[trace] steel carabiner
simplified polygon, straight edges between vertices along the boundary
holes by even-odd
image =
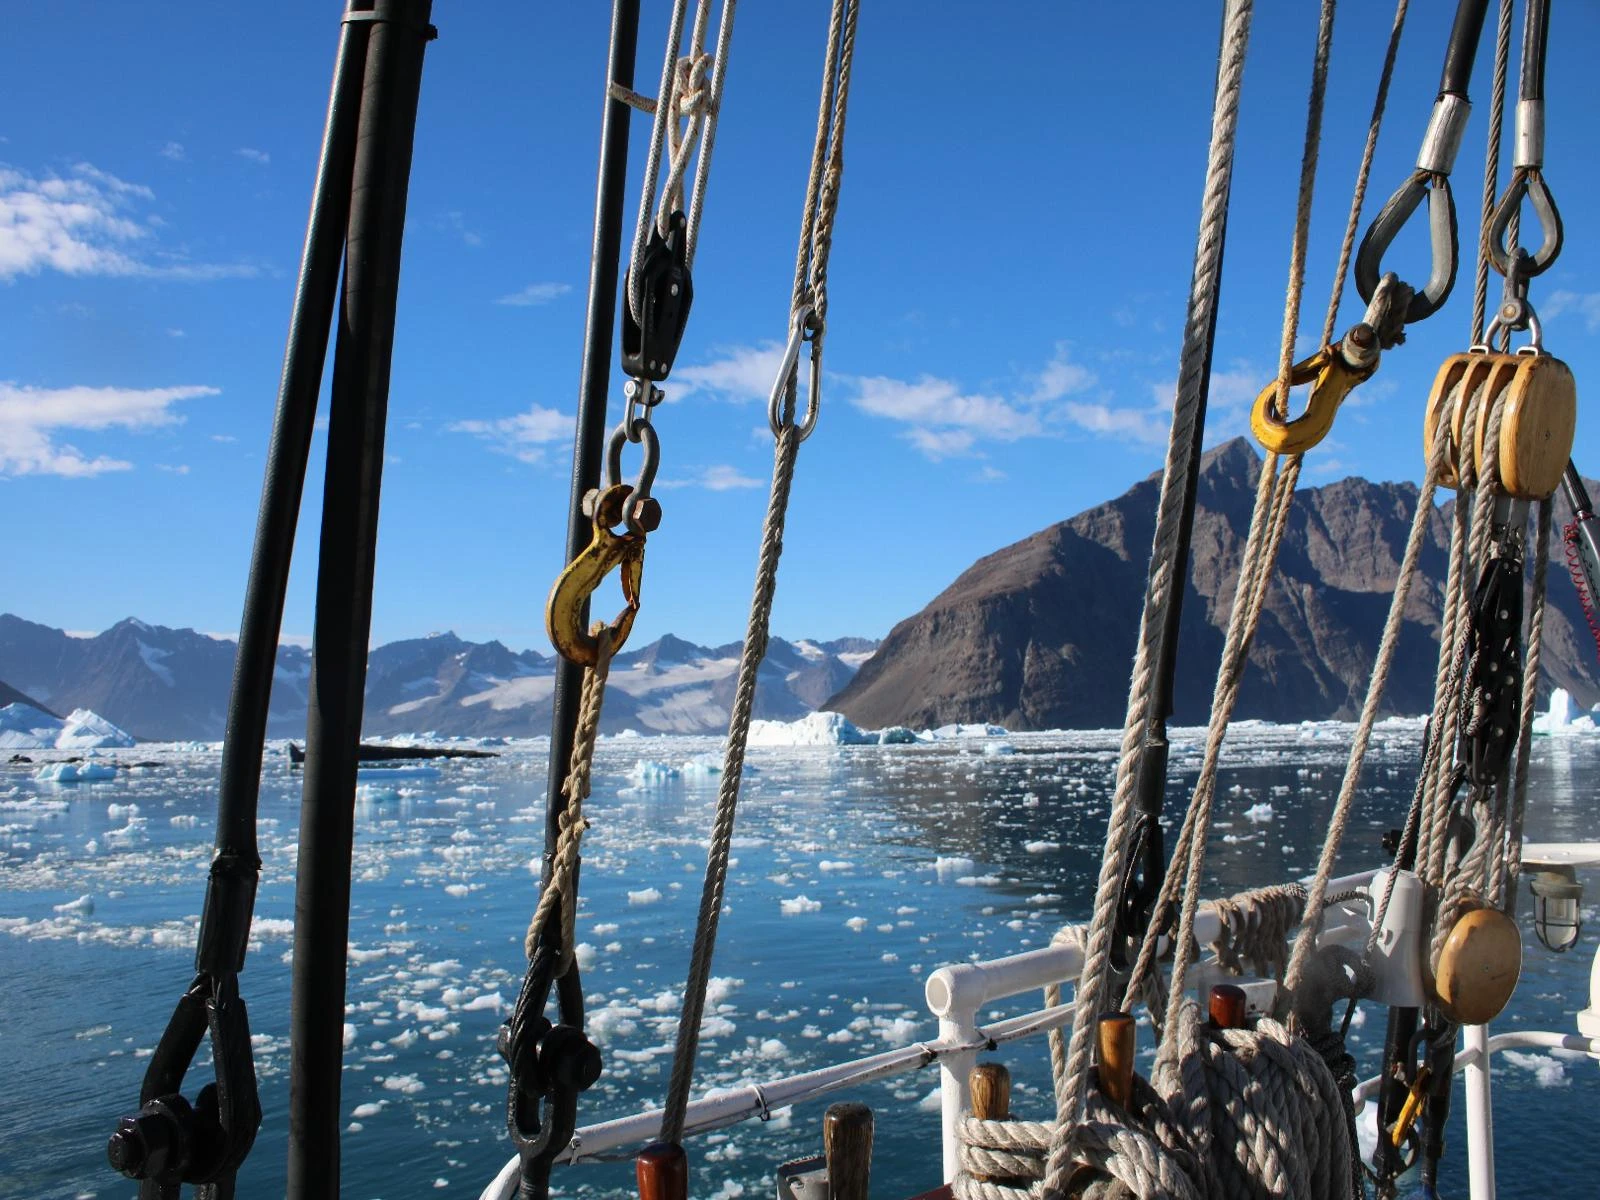
[[[788,422],[796,429],[799,441],[805,441],[814,430],[818,417],[821,395],[821,361],[817,339],[822,331],[811,328],[815,309],[810,305],[803,305],[794,315],[788,342],[769,396],[768,408],[769,424],[774,437],[780,436],[785,425],[785,409],[790,389],[798,386],[798,361],[802,345],[809,340],[812,346],[807,405],[803,415],[797,419],[792,415]]]
[[[624,523],[624,506],[633,498],[634,488],[615,482],[600,492],[592,492],[585,499],[585,509],[592,519],[592,538],[588,546],[565,568],[553,586],[546,605],[546,629],[556,651],[569,661],[582,666],[594,666],[599,660],[599,631],[605,627],[609,632],[612,651],[619,649],[628,637],[639,608],[645,533],[641,531],[613,532],[616,526]],[[625,606],[609,626],[585,627],[585,609],[594,592],[613,569],[619,569]]]
[[[1369,344],[1375,350],[1376,333],[1369,326],[1361,324],[1354,327],[1342,342],[1325,346],[1315,354],[1292,367],[1289,379],[1290,387],[1312,384],[1305,414],[1290,420],[1277,411],[1278,380],[1271,381],[1258,395],[1251,412],[1251,429],[1258,441],[1268,452],[1276,454],[1302,454],[1316,445],[1329,433],[1339,407],[1347,395],[1376,371],[1379,361],[1375,352],[1365,364],[1352,362],[1345,348],[1346,342],[1358,347]]]

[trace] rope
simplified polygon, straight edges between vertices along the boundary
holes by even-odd
[[[1367,693],[1352,742],[1340,790],[1336,800],[1316,871],[1308,892],[1304,922],[1294,945],[1284,982],[1291,996],[1298,986],[1321,927],[1327,889],[1353,806],[1364,760],[1394,660],[1405,611],[1432,516],[1438,480],[1446,462],[1450,443],[1450,413],[1444,410],[1440,416],[1386,622],[1380,640]]]
[[[697,142],[701,147],[688,206],[685,234],[685,263],[692,266],[722,99],[726,68],[737,0],[724,0],[714,54],[703,53],[712,0],[698,0],[687,55],[680,56],[688,0],[675,0],[670,19],[658,97],[654,102],[635,93],[616,97],[636,108],[654,112],[628,280],[627,301],[635,322],[642,318],[642,272],[653,220],[657,233],[667,236],[671,215],[684,207],[683,184]],[[658,188],[664,151],[668,163],[667,182]]]
[[[1222,746],[1248,663],[1249,649],[1263,611],[1301,464],[1300,456],[1291,456],[1279,472],[1277,455],[1269,455],[1263,466],[1244,556],[1249,569],[1242,569],[1236,592],[1234,619],[1230,624],[1215,688],[1206,750],[1190,809],[1182,901],[1171,976],[1171,991],[1181,993],[1194,953],[1193,933]],[[1305,263],[1336,1],[1322,0],[1314,59],[1279,358],[1278,407],[1285,415],[1305,280]],[[1178,1031],[1176,1022],[1181,1005],[1168,1008],[1160,1052],[1169,1053]]]
[[[1500,0],[1499,7],[1492,94],[1488,129],[1480,228],[1487,232],[1497,203],[1498,180],[1513,11],[1513,0]],[[1483,341],[1487,308],[1489,261],[1482,249],[1480,237],[1480,248],[1477,256],[1470,344],[1476,345]]]
[[[1532,596],[1528,627],[1521,709],[1521,720],[1514,789],[1506,832],[1506,845],[1491,884],[1491,897],[1508,913],[1514,912],[1532,748],[1532,727],[1537,701],[1544,627],[1553,509],[1552,499],[1544,499],[1539,506]]]
[[[1304,885],[1293,883],[1268,886],[1244,892],[1209,905],[1221,919],[1220,937],[1210,946],[1218,962],[1234,975],[1244,974],[1247,969],[1256,974],[1281,978],[1286,957],[1287,937],[1301,921],[1305,909],[1307,894]]]
[[[1398,0],[1361,160],[1358,171],[1330,300],[1321,335],[1321,345],[1332,343],[1339,308],[1360,223],[1360,219],[1400,42],[1409,6],[1409,0]]]
[[[1084,1187],[1083,1167],[1105,1177],[1077,1194],[1142,1200],[1254,1200],[1262,1196],[1293,1197],[1297,1200],[1347,1200],[1357,1156],[1345,1121],[1328,1121],[1328,1113],[1342,1111],[1338,1084],[1316,1048],[1278,1023],[1264,1018],[1252,1029],[1215,1030],[1202,1020],[1195,1003],[1178,1004],[1176,1058],[1152,1085],[1136,1078],[1128,1109],[1115,1106],[1095,1086],[1088,1089],[1069,1168],[1075,1190]],[[982,1121],[965,1117],[957,1126],[962,1169],[951,1186],[957,1200],[1015,1200],[1056,1195],[1047,1179],[1059,1132],[1044,1123]]]
[[[722,906],[746,749],[760,665],[766,652],[787,510],[802,433],[794,423],[796,388],[792,376],[785,395],[782,424],[775,442],[773,478],[762,534],[754,591],[736,684],[704,883],[662,1123],[661,1141],[678,1142],[682,1135]],[[818,129],[803,223],[801,259],[811,263],[813,283],[825,275],[843,163],[843,134],[859,0],[834,0]],[[803,264],[796,285],[796,295],[806,294]]]
[[[1151,577],[1142,619],[1105,854],[1097,887],[1095,909],[1078,986],[1073,1026],[1064,1069],[1056,1074],[1057,1141],[1052,1147],[1046,1194],[1060,1195],[1065,1185],[1068,1162],[1067,1137],[1082,1115],[1094,1015],[1102,1010],[1109,983],[1111,919],[1116,905],[1135,800],[1134,755],[1144,739],[1152,717],[1148,700],[1158,641],[1168,608],[1180,583],[1176,560],[1187,479],[1195,468],[1192,451],[1195,429],[1207,382],[1209,332],[1219,300],[1222,250],[1225,233],[1244,64],[1253,12],[1253,0],[1225,0],[1205,185],[1172,426],[1158,507]]]
[[[525,937],[525,951],[531,962],[553,911],[559,909],[561,925],[561,958],[554,971],[557,977],[564,975],[573,961],[576,941],[574,934],[577,905],[576,874],[582,835],[588,824],[582,806],[591,794],[592,764],[603,705],[605,686],[615,648],[609,628],[601,621],[593,629],[599,643],[596,664],[585,669],[568,775],[561,788],[567,802],[558,819],[558,836],[551,863],[549,881],[543,889]]]

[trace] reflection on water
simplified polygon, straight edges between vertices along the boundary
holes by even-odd
[[[1013,736],[898,747],[752,751],[699,1066],[700,1089],[780,1075],[935,1036],[920,993],[927,973],[941,964],[1037,947],[1090,907],[1115,764],[1116,735],[1105,733]],[[103,1139],[135,1098],[148,1054],[187,980],[210,845],[217,752],[139,747],[120,758],[157,763],[97,785],[37,785],[26,767],[0,768],[0,948],[5,1005],[0,1198],[134,1194],[104,1167]],[[543,742],[513,744],[499,760],[441,762],[436,771],[364,780],[357,804],[342,1177],[349,1197],[474,1193],[510,1154],[503,1130],[504,1077],[493,1034],[516,990],[542,835]],[[586,1122],[661,1103],[716,787],[714,739],[620,739],[602,742],[587,840],[579,934],[592,1031],[605,1052],[607,1076],[582,1102]],[[1314,866],[1347,751],[1347,726],[1265,727],[1244,724],[1231,738],[1206,865],[1218,893],[1307,874]],[[240,1185],[241,1197],[282,1195],[287,1082],[287,1012],[298,779],[273,758],[262,794],[264,876],[250,958],[240,984],[249,1003],[267,1120]],[[1594,1063],[1531,1052],[1499,1062],[1495,1078],[1502,1197],[1543,1195],[1600,1167],[1583,1114],[1600,1096]],[[822,1102],[695,1142],[696,1196],[770,1196],[773,1163],[817,1147]],[[939,1173],[935,1073],[928,1071],[860,1090],[877,1111],[876,1192],[900,1197],[934,1185]],[[1527,823],[1530,841],[1600,837],[1592,805],[1600,772],[1600,739],[1539,740]],[[1400,824],[1411,793],[1420,731],[1414,722],[1379,727],[1341,866],[1352,871],[1378,861],[1382,832]],[[1584,1005],[1593,935],[1565,958],[1531,948],[1509,1025],[1571,1030],[1571,1012]],[[1010,1047],[1018,1116],[1049,1116],[1048,1066],[1043,1043]],[[632,1197],[631,1167],[617,1163],[558,1175],[562,1196]],[[1199,731],[1178,732],[1168,814],[1178,814],[1198,765]],[[1381,1011],[1354,1025],[1352,1047],[1369,1067],[1382,1042]],[[1464,1193],[1464,1165],[1455,1163],[1450,1184]],[[1021,997],[996,1013],[1021,1011],[1037,998]]]

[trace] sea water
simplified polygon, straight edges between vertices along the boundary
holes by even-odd
[[[926,976],[940,965],[1046,946],[1054,930],[1089,913],[1118,741],[1110,732],[998,736],[978,728],[977,735],[914,745],[755,749],[749,757],[695,1092],[782,1076],[937,1036],[922,997]],[[142,746],[95,757],[118,768],[110,781],[58,785],[34,779],[34,765],[0,766],[0,1197],[134,1196],[137,1187],[108,1170],[103,1146],[119,1115],[134,1110],[147,1059],[192,971],[193,945],[212,842],[218,748]],[[389,775],[365,771],[358,787],[343,1085],[342,1194],[354,1198],[476,1194],[511,1154],[504,1127],[506,1074],[494,1037],[517,993],[543,838],[546,742],[509,742],[494,760],[447,761]],[[718,782],[716,739],[618,737],[601,741],[585,841],[578,937],[590,1032],[604,1052],[604,1079],[580,1100],[580,1124],[615,1118],[662,1103]],[[1349,726],[1242,724],[1229,738],[1207,866],[1210,895],[1305,875],[1314,867],[1348,746]],[[770,1197],[775,1163],[819,1150],[821,1113],[832,1098],[863,1099],[875,1109],[874,1196],[902,1199],[939,1181],[938,1071],[928,1068],[695,1139],[690,1146],[695,1197]],[[300,778],[277,747],[264,770],[261,804],[262,880],[242,991],[249,1005],[265,1120],[238,1187],[240,1197],[282,1196],[285,1176],[289,982]],[[1585,1193],[1600,1166],[1591,1117],[1600,1102],[1600,1067],[1580,1054],[1524,1051],[1498,1055],[1493,1078],[1501,1197]],[[1600,737],[1538,739],[1527,815],[1529,840],[1599,838]],[[1340,867],[1376,866],[1382,832],[1399,824],[1412,790],[1421,729],[1414,721],[1379,726]],[[1595,908],[1579,950],[1558,958],[1534,942],[1523,897],[1525,971],[1509,1015],[1495,1025],[1569,1031],[1586,1000]],[[1014,1116],[1052,1115],[1045,1045],[1034,1039],[1003,1048],[1015,1076]],[[633,1197],[628,1163],[557,1168],[557,1196]],[[1168,814],[1176,813],[1197,766],[1200,734],[1177,736]],[[1383,1040],[1383,1013],[1358,1010],[1350,1045],[1370,1075]],[[1445,1194],[1466,1195],[1459,1089]],[[1026,1011],[1038,996],[998,1004],[984,1019]],[[191,1092],[209,1077],[203,1060],[190,1078]]]

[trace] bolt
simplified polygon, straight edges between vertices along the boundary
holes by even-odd
[[[131,1178],[136,1178],[146,1158],[147,1148],[137,1122],[134,1118],[122,1118],[118,1128],[111,1136],[107,1145],[107,1155],[109,1163],[114,1169]]]
[[[646,497],[632,504],[633,524],[647,533],[653,532],[659,527],[661,519],[661,508],[659,502],[653,497]]]
[[[599,489],[591,488],[584,495],[581,502],[581,510],[583,515],[592,519],[595,514],[595,509],[599,499]]]

